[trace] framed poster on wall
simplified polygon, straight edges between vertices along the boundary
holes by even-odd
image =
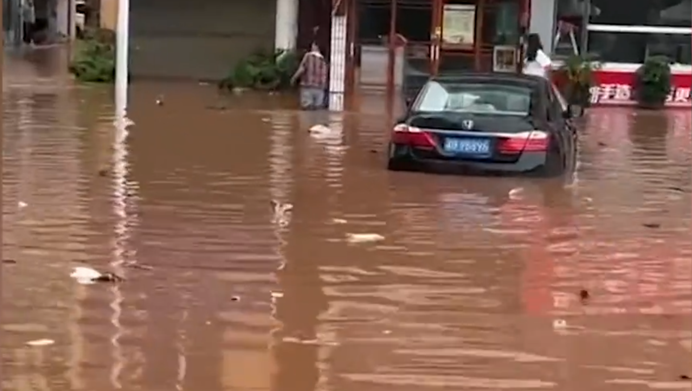
[[[517,60],[518,56],[517,51],[517,47],[513,46],[505,45],[501,45],[493,47],[493,72],[517,72]]]
[[[473,46],[475,38],[475,31],[476,9],[476,5],[460,4],[445,4],[443,10],[442,33],[442,44],[445,46]]]

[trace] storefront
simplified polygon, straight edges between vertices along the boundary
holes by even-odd
[[[692,107],[690,92],[692,80],[691,41],[692,37],[691,0],[640,0],[626,4],[618,0],[334,0],[331,44],[333,68],[339,66],[337,92],[346,93],[372,87],[412,94],[431,76],[466,70],[513,72],[520,68],[523,56],[521,38],[527,31],[540,34],[546,50],[551,51],[556,69],[566,57],[575,53],[595,55],[601,62],[591,100],[597,105],[633,105],[632,92],[635,71],[649,55],[667,55],[673,62],[673,88],[668,103],[669,107]],[[334,33],[334,26],[343,25],[344,32]]]
[[[349,25],[352,32],[353,46],[352,77],[355,88],[377,86],[388,89],[400,88],[409,93],[416,91],[428,77],[466,70],[516,72],[520,66],[521,38],[528,24],[529,10],[529,0],[354,0],[348,16],[352,21]]]
[[[556,0],[556,17],[553,28],[552,44],[556,68],[561,59],[576,52],[593,56],[602,62],[600,68],[595,72],[596,84],[592,89],[592,103],[598,105],[633,105],[632,92],[636,70],[648,56],[664,55],[671,59],[673,72],[672,89],[666,106],[688,108],[692,107],[690,92],[692,81],[691,43],[692,37],[692,0],[639,0],[625,3],[617,0]]]

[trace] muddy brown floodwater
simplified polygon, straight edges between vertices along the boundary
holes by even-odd
[[[583,123],[579,169],[572,187],[551,181],[523,181],[386,172],[383,153],[389,121],[377,97],[364,97],[360,112],[324,114],[322,118],[296,112],[283,96],[217,97],[213,86],[136,82],[131,89],[130,116],[135,123],[123,147],[115,145],[111,92],[101,87],[76,87],[39,60],[7,59],[3,92],[3,257],[16,262],[3,264],[2,388],[9,391],[44,390],[201,390],[343,391],[416,390],[612,390],[689,389],[692,366],[692,245],[690,240],[691,112],[642,113],[629,109],[593,109]],[[120,284],[79,285],[68,276],[76,265],[121,273],[127,280]],[[268,203],[273,199],[294,204],[290,218],[275,220]],[[325,121],[333,132],[315,137],[305,130],[318,121]],[[380,242],[350,243],[347,238],[367,233],[384,236]],[[51,346],[27,346],[28,340],[51,339]],[[152,271],[127,266],[132,263],[150,266]],[[510,198],[509,190],[519,187],[525,190]],[[580,290],[588,291],[588,301],[580,301]],[[165,104],[154,104],[161,93]]]

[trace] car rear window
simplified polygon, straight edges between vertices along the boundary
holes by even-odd
[[[452,112],[517,116],[526,116],[530,113],[531,97],[531,89],[528,87],[496,83],[441,83],[434,80],[426,84],[412,108],[414,111],[437,112]]]

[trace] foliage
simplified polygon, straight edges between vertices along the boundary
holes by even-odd
[[[641,107],[650,108],[659,108],[663,106],[671,90],[671,73],[670,62],[668,58],[664,56],[654,56],[646,59],[644,63],[636,72],[636,79],[634,89],[635,96]]]
[[[599,68],[600,64],[590,57],[581,55],[572,55],[566,59],[559,71],[564,75],[565,81],[564,91],[567,98],[571,103],[580,104],[585,106],[589,101],[590,95],[590,89],[594,84],[594,77],[593,72]]]
[[[115,78],[115,37],[113,32],[105,29],[92,29],[84,32],[83,38],[77,41],[74,56],[69,68],[71,73],[79,80],[85,82],[91,82],[112,83]]]
[[[219,87],[225,89],[243,88],[250,89],[277,90],[290,88],[291,84],[291,79],[298,67],[299,63],[299,58],[297,53],[293,51],[278,50],[274,52],[258,51],[239,62],[223,80],[219,83]]]

